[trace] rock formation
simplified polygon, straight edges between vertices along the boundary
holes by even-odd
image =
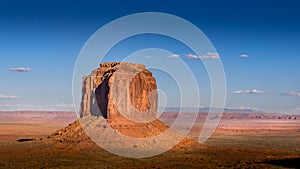
[[[157,93],[156,88],[157,88],[155,79],[150,71],[146,69],[144,65],[140,64],[127,63],[123,62],[113,62],[109,63],[101,63],[99,68],[93,71],[90,75],[83,78],[82,97],[80,116],[102,116],[112,123],[121,120],[127,119],[138,122],[149,122],[155,120],[157,116],[156,112],[157,110]]]
[[[156,82],[150,71],[146,69],[144,65],[129,63],[111,62],[113,63],[101,63],[99,68],[91,72],[91,75],[83,77],[82,94],[82,99],[80,113],[80,119],[71,124],[67,127],[56,132],[48,137],[58,141],[62,144],[66,143],[75,144],[80,147],[97,147],[97,145],[113,153],[124,156],[137,158],[148,157],[160,154],[171,149],[178,144],[174,149],[179,149],[196,144],[193,140],[185,138],[180,134],[176,132],[164,123],[157,119],[157,99],[158,99]]]

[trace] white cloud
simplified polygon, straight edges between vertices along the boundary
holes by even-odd
[[[40,105],[22,104],[4,104],[0,105],[0,111],[20,111],[24,110],[41,111],[74,111],[75,109],[75,105],[73,104],[58,103],[60,104],[50,105]]]
[[[195,55],[191,54],[186,54],[185,56],[186,58],[195,59],[200,59],[200,56]]]
[[[257,112],[261,111],[266,112],[268,111],[266,110],[264,110],[260,108],[252,106],[239,106],[235,107],[225,107],[225,109],[233,110],[240,111],[238,110],[242,111],[251,110]]]
[[[255,107],[243,106],[239,106],[238,109],[243,110],[250,110],[248,109],[256,111],[261,111],[259,108]]]
[[[38,110],[38,108],[33,106],[34,105],[24,104],[3,104],[5,105],[0,105],[0,111],[11,111],[26,110]]]
[[[180,56],[177,54],[171,54],[173,55],[169,55],[168,58],[178,58]]]
[[[219,59],[220,58],[218,53],[210,52],[208,52],[208,54],[204,56],[203,55],[201,59]]]
[[[261,90],[253,89],[249,90],[238,90],[232,92],[235,94],[265,94],[265,92]]]
[[[145,56],[146,59],[151,59],[153,57],[151,56]]]
[[[282,95],[291,96],[295,96],[300,97],[300,93],[298,92],[291,91],[287,92],[279,93]]]
[[[243,58],[248,58],[248,55],[246,54],[242,54],[238,57]]]
[[[0,95],[0,99],[14,99],[18,98],[18,96],[10,95]]]
[[[21,108],[32,108],[34,106],[30,105],[18,104],[17,103],[16,107]]]
[[[52,107],[56,108],[69,109],[74,109],[75,107],[75,105],[74,104],[70,104],[60,103],[61,104],[57,104]]]
[[[8,69],[11,71],[20,72],[28,72],[32,70],[30,68],[20,67],[14,67],[16,68],[12,68]]]
[[[220,58],[218,53],[210,52],[208,52],[207,55],[203,55],[199,56],[192,54],[186,54],[185,56],[186,58],[195,59],[219,59]]]
[[[296,112],[300,112],[300,107],[296,108],[291,111]]]

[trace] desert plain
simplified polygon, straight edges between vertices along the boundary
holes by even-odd
[[[185,139],[172,149],[162,154],[156,156],[145,158],[129,158],[116,155],[109,152],[103,149],[88,139],[84,132],[67,139],[63,133],[75,132],[81,130],[78,126],[72,127],[77,123],[70,124],[77,119],[76,113],[72,112],[32,111],[14,111],[12,112],[0,112],[0,168],[300,168],[300,116],[296,115],[257,113],[224,113],[220,122],[217,128],[211,137],[204,143],[198,143],[198,138],[207,113],[198,113],[197,119],[193,127]],[[159,120],[163,121],[166,125],[171,125],[179,113],[173,112],[164,112],[159,116]],[[191,114],[185,113],[186,117]]]

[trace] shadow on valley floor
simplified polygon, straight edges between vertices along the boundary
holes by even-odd
[[[32,141],[36,139],[28,138],[24,138],[16,140],[18,142],[23,142]]]
[[[263,162],[265,163],[278,166],[290,168],[300,169],[300,158],[292,158],[290,159],[280,159],[270,160]]]

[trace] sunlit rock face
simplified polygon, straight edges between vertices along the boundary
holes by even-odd
[[[91,74],[83,78],[82,91],[82,98],[80,114],[81,117],[88,116],[102,116],[107,119],[108,122],[112,124],[116,123],[120,124],[120,122],[127,123],[135,122],[142,123],[154,121],[157,117],[157,88],[156,81],[151,72],[144,67],[146,65],[122,62],[110,62],[108,63],[101,63],[99,68],[91,72]]]
[[[81,118],[67,127],[54,133],[51,137],[62,140],[62,142],[75,143],[84,146],[93,145],[92,142],[105,149],[113,153],[124,156],[138,158],[148,157],[160,154],[171,149],[183,139],[183,137],[157,118],[157,104],[158,98],[156,81],[151,72],[144,67],[146,65],[120,62],[113,62],[109,63],[101,63],[99,68],[92,71],[90,75],[83,77],[82,90],[82,99],[80,113]],[[187,143],[194,143],[191,139]]]

